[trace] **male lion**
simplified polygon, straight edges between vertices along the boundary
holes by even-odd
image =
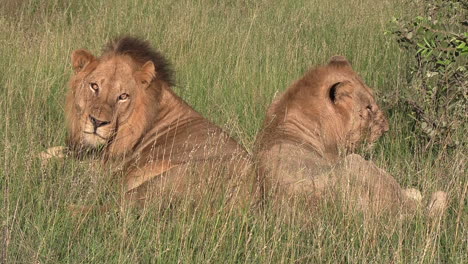
[[[341,153],[351,153],[362,143],[373,143],[385,132],[389,129],[388,122],[376,103],[372,91],[352,69],[350,64],[343,56],[333,56],[328,65],[313,69],[289,87],[284,94],[278,97],[268,109],[262,130],[257,138],[255,155],[258,175],[263,187],[263,192],[266,196],[273,194],[287,199],[301,194],[316,202],[326,198],[335,198],[339,197],[349,202],[351,206],[366,211],[370,209],[375,212],[390,211],[397,209],[411,209],[417,206],[422,197],[419,191],[413,189],[403,190],[392,176],[356,154],[351,154],[342,159]],[[433,196],[432,211],[440,210],[445,204],[445,193],[439,192]]]
[[[72,52],[72,63],[75,74],[71,77],[69,89],[66,100],[66,116],[69,136],[67,142],[68,149],[79,156],[93,151],[104,160],[118,165],[124,175],[123,184],[128,198],[143,202],[156,193],[167,191],[178,193],[185,191],[190,184],[200,184],[212,180],[209,175],[214,175],[213,171],[224,164],[221,173],[234,183],[249,166],[249,157],[245,149],[227,134],[198,113],[173,92],[171,88],[174,84],[171,70],[167,61],[161,54],[153,50],[147,42],[131,37],[121,37],[109,43],[100,57],[93,56],[89,51],[81,49]]]

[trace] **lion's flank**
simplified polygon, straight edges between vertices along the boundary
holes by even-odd
[[[127,55],[131,57],[137,62],[143,65],[146,62],[151,60],[155,66],[157,74],[155,78],[165,82],[170,86],[174,86],[175,82],[173,76],[174,76],[174,72],[171,65],[165,57],[160,53],[152,48],[149,42],[143,40],[135,37],[126,36],[122,36],[116,38],[108,43],[104,48],[103,53],[108,54],[123,55]]]

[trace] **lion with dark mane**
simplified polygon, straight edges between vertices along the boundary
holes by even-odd
[[[374,99],[373,92],[352,69],[350,64],[344,57],[336,56],[331,58],[329,64],[309,71],[300,79],[294,83],[280,96],[276,99],[268,109],[262,130],[257,138],[255,155],[258,169],[257,173],[261,183],[264,195],[267,199],[273,196],[289,199],[301,195],[312,201],[322,201],[327,198],[335,199],[339,196],[350,203],[352,208],[358,208],[364,211],[370,210],[374,212],[393,211],[403,209],[413,210],[421,200],[421,194],[415,189],[402,189],[392,176],[357,154],[352,154],[361,143],[371,144],[389,129],[387,120]],[[440,211],[445,205],[445,193],[438,192],[433,195],[430,211]]]
[[[110,42],[105,48],[101,57],[96,57],[86,50],[81,49],[72,52],[72,64],[75,73],[70,80],[70,87],[66,100],[66,117],[69,135],[67,145],[73,154],[83,155],[91,150],[98,153],[103,160],[117,164],[123,173],[124,191],[139,201],[144,201],[156,190],[166,189],[175,192],[185,190],[191,181],[190,176],[196,166],[202,178],[213,172],[213,167],[223,163],[226,169],[222,174],[228,175],[229,179],[238,177],[248,168],[249,158],[245,149],[221,129],[202,116],[175,94],[171,88],[174,84],[172,70],[166,59],[159,53],[153,50],[147,42],[131,37],[123,37]],[[208,179],[197,179],[203,181]]]

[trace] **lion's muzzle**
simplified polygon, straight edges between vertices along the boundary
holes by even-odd
[[[96,132],[98,128],[106,125],[110,124],[110,121],[102,121],[95,118],[91,115],[89,115],[89,118],[93,126],[94,130],[94,132]]]
[[[91,146],[96,146],[106,144],[108,141],[109,135],[113,132],[109,125],[111,122],[109,121],[101,120],[91,115],[88,115],[88,119],[85,121],[83,133],[84,135],[83,139],[85,144]]]

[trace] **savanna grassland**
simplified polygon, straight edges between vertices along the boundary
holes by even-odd
[[[467,263],[468,213],[466,198],[467,189],[466,154],[462,149],[432,149],[421,145],[414,135],[410,116],[396,102],[397,97],[406,92],[407,62],[410,58],[385,31],[392,17],[417,14],[420,3],[400,0],[296,1],[262,0],[258,1],[170,0],[61,1],[17,0],[1,0],[0,9],[0,234],[0,263],[454,263]],[[36,155],[49,147],[65,144],[64,103],[68,80],[71,74],[70,55],[74,49],[85,48],[97,54],[108,40],[123,34],[131,34],[147,39],[171,61],[176,72],[176,92],[197,110],[230,133],[251,152],[256,134],[260,128],[267,107],[276,93],[280,92],[312,66],[324,63],[333,55],[345,55],[370,87],[374,87],[379,102],[389,117],[390,129],[373,150],[361,153],[388,171],[404,186],[418,188],[426,198],[435,190],[448,191],[450,202],[446,214],[439,219],[428,220],[422,208],[412,217],[375,219],[341,208],[337,201],[319,212],[311,212],[299,204],[285,210],[267,205],[263,210],[248,208],[225,210],[223,203],[187,200],[172,208],[159,203],[144,210],[117,210],[73,216],[68,209],[69,204],[97,205],[106,202],[119,203],[118,186],[105,170],[97,172],[87,165],[72,159],[55,160],[43,165]]]

